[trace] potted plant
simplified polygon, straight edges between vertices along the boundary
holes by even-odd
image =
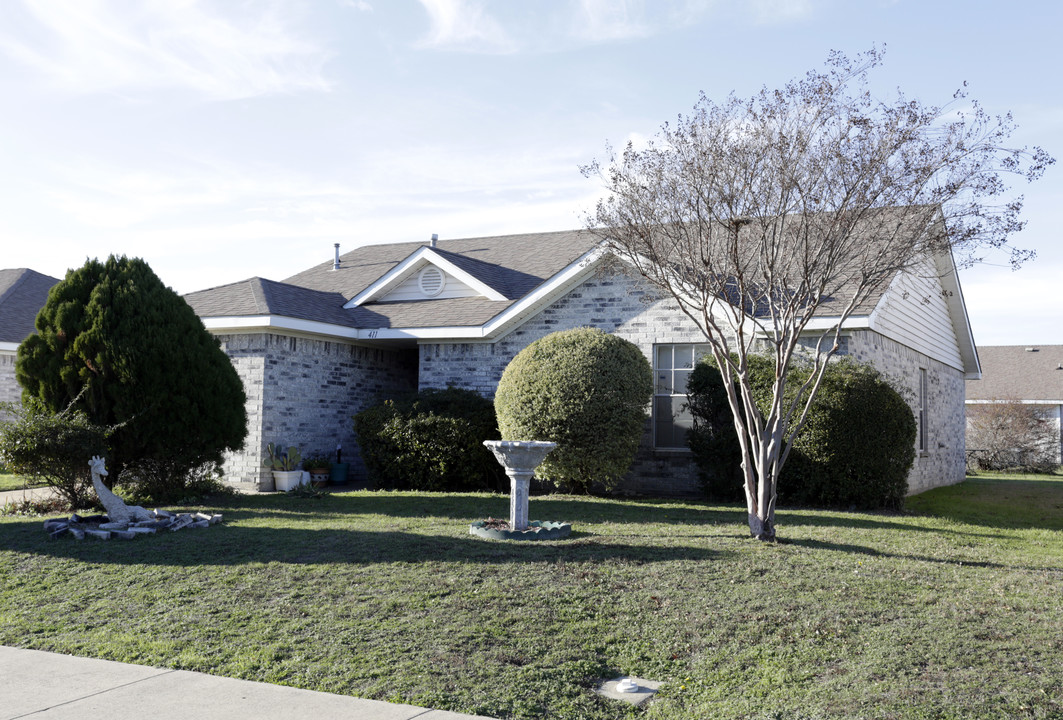
[[[326,455],[316,455],[308,457],[303,460],[303,467],[310,473],[312,486],[319,488],[327,486],[329,482],[330,464],[330,458]]]
[[[276,490],[287,491],[300,484],[302,479],[302,471],[297,469],[302,456],[296,447],[290,446],[285,452],[281,452],[281,446],[270,443],[267,447],[267,455],[264,465],[272,470],[273,477]]]

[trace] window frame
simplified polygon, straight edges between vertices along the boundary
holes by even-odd
[[[687,402],[686,383],[698,360],[711,353],[710,344],[688,342],[686,343],[654,343],[651,348],[654,382],[651,406],[651,438],[654,451],[676,453],[690,453],[685,439],[681,442],[676,441],[675,436],[678,430],[675,422],[678,417],[685,421],[689,418],[689,412],[677,412],[678,402]],[[671,436],[671,443],[661,444],[666,419],[662,416],[666,402],[670,406],[667,422],[670,427],[666,430]],[[689,363],[681,356],[678,364],[676,358],[676,349],[689,350]],[[681,379],[684,375],[682,392],[676,391],[677,373]],[[662,366],[662,352],[668,352],[667,368]],[[662,377],[662,373],[667,373],[667,378]],[[670,392],[660,392],[663,388]]]

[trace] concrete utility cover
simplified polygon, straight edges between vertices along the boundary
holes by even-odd
[[[627,702],[636,706],[641,706],[653,696],[662,684],[661,682],[643,679],[633,676],[628,676],[605,681],[594,691],[598,694],[611,699]],[[633,692],[621,692],[617,686],[624,680],[630,680],[637,684],[637,689]]]

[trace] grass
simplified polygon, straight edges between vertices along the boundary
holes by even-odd
[[[505,544],[468,536],[469,521],[507,513],[507,497],[354,492],[314,500],[272,495],[227,498],[208,508],[225,513],[224,525],[126,542],[48,541],[38,519],[0,518],[0,644],[196,671],[503,718],[1063,718],[1063,478],[1017,479],[982,477],[912,498],[906,515],[780,510],[778,545],[747,539],[743,508],[687,502],[561,497],[532,498],[532,517],[574,522],[573,539],[539,544]],[[592,694],[593,679],[629,673],[667,683],[649,710],[640,711]]]
[[[43,483],[32,483],[29,479],[22,476],[3,472],[0,472],[0,492],[7,491],[19,490],[31,487],[42,487]]]

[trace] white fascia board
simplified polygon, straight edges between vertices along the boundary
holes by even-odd
[[[427,246],[422,246],[368,287],[345,304],[344,309],[354,308],[375,299],[382,297],[409,277],[419,265],[427,263],[435,265],[488,299],[498,301],[509,300],[506,297],[442,256]]]
[[[585,253],[553,276],[550,280],[544,283],[483,326],[485,337],[499,334],[509,324],[519,320],[531,313],[535,312],[556,299],[556,297],[572,283],[589,274],[592,267],[608,252],[600,245]]]
[[[20,343],[4,342],[0,342],[0,352],[7,353],[16,353]]]
[[[990,404],[1008,404],[1015,403],[1025,405],[1051,405],[1049,406],[1063,405],[1063,398],[1055,400],[1028,400],[972,399],[966,399],[965,404],[977,405]]]
[[[945,295],[946,302],[963,361],[966,379],[980,379],[982,375],[977,349],[952,251],[951,249],[936,256],[935,261]]]
[[[838,325],[838,318],[836,317],[813,317],[804,327],[804,331],[817,331],[821,332],[833,329]],[[841,325],[841,330],[857,330],[870,329],[871,325],[870,316],[863,315],[857,316],[850,315]]]
[[[246,332],[258,330],[265,332],[273,330],[281,330],[353,340],[359,339],[360,330],[332,324],[273,315],[255,316],[207,317],[202,319],[204,325],[208,330],[217,333],[229,330]]]

